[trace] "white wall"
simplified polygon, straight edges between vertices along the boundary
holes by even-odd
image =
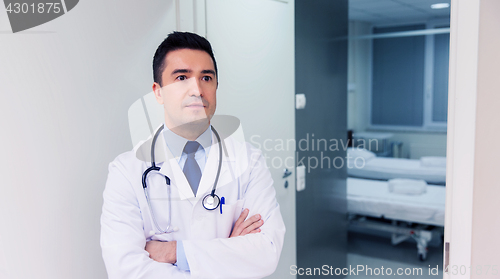
[[[106,278],[99,241],[102,193],[107,175],[107,165],[115,156],[132,148],[128,126],[127,110],[134,101],[151,90],[152,78],[151,62],[155,49],[165,36],[175,28],[174,0],[140,1],[107,1],[83,0],[69,13],[46,24],[18,34],[12,34],[2,4],[0,10],[0,125],[3,131],[0,141],[4,151],[0,167],[0,278]]]
[[[500,115],[498,111],[500,104],[500,95],[498,94],[500,69],[500,56],[499,52],[500,46],[500,20],[498,16],[500,12],[500,2],[496,0],[481,0],[480,5],[479,34],[477,89],[477,107],[475,140],[474,177],[472,224],[472,239],[471,266],[475,270],[470,278],[498,278],[500,270],[500,240],[497,235],[500,230],[500,222],[498,200],[500,196],[500,186],[498,174],[498,158],[500,158],[500,145],[491,143],[500,137],[500,126],[498,122]],[[492,269],[486,274],[486,265],[496,265],[497,275],[493,275]],[[477,270],[482,268],[483,273],[479,275]]]
[[[394,135],[393,140],[403,142],[402,151],[402,157],[406,158],[417,159],[423,156],[446,156],[446,144],[447,140],[446,133],[442,132],[395,132],[391,131]]]
[[[443,278],[498,278],[500,257],[498,252],[500,248],[500,242],[497,237],[500,224],[498,198],[500,192],[498,188],[498,158],[500,154],[500,148],[492,141],[499,136],[499,114],[500,99],[496,93],[500,84],[498,80],[500,57],[498,51],[500,44],[497,15],[500,11],[499,1],[491,0],[472,1],[466,0],[452,0],[450,51],[449,108],[448,120],[447,195],[445,221],[445,242],[449,243],[449,253],[445,253],[444,265],[449,264],[450,274],[445,274]]]
[[[49,23],[18,34],[11,34],[6,14],[0,4],[0,122],[4,132],[1,141],[5,153],[0,168],[0,278],[75,278],[106,278],[99,242],[102,195],[108,171],[107,166],[116,156],[132,148],[128,122],[128,109],[138,99],[152,90],[152,57],[159,43],[173,30],[193,31],[213,41],[215,56],[220,58],[219,68],[221,75],[218,114],[231,113],[239,117],[246,126],[247,135],[260,134],[264,138],[294,138],[294,62],[293,35],[294,1],[246,0],[246,8],[234,3],[225,6],[221,0],[205,1],[201,0],[109,1],[83,0],[67,14]],[[291,177],[289,189],[283,188],[282,169],[270,169],[276,182],[278,198],[287,227],[287,237],[280,266],[280,274],[276,273],[274,278],[288,272],[290,263],[295,263],[295,184]],[[267,114],[255,115],[256,111],[272,111],[278,114],[271,120]],[[241,46],[240,34],[249,42]],[[286,156],[294,156],[294,150],[287,150]],[[235,19],[236,11],[245,15]],[[206,26],[207,16],[212,27]]]
[[[369,130],[372,131],[389,132],[385,130],[370,129],[370,106],[372,57],[372,46],[371,39],[350,39],[348,46],[348,79],[349,83],[348,98],[348,128],[358,132]],[[446,156],[446,132],[417,132],[395,131],[388,131],[394,134],[393,140],[403,142],[402,151],[402,157],[417,159],[423,156]],[[359,21],[349,21],[349,36],[352,37],[366,35],[370,35],[372,26],[370,23]]]

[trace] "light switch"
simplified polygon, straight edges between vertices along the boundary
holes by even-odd
[[[296,109],[304,109],[306,105],[306,98],[305,94],[296,94]]]
[[[296,174],[297,180],[296,187],[297,191],[301,191],[305,190],[306,182],[306,167],[303,165],[299,166],[297,166]]]

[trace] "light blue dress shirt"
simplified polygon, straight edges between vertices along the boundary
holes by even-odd
[[[181,169],[183,169],[188,156],[183,151],[186,144],[188,140],[176,134],[172,131],[168,129],[165,124],[164,133],[164,138],[167,145],[172,154],[177,161]],[[211,125],[195,140],[201,144],[195,154],[195,159],[199,166],[202,173],[206,164],[212,141]],[[185,253],[182,241],[177,241],[177,259],[176,266],[181,270],[189,271],[190,270]]]
[[[188,140],[176,134],[170,130],[165,126],[164,136],[166,144],[174,157],[177,161],[181,169],[183,169],[187,158],[187,154],[183,153],[184,148]],[[195,154],[195,159],[199,166],[202,173],[204,169],[208,156],[212,142],[212,135],[210,126],[195,140],[201,145],[198,149]]]

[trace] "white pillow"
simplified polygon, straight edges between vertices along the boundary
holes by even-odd
[[[370,160],[376,157],[375,153],[372,152],[368,150],[362,148],[358,148],[354,147],[355,148],[348,148],[347,150],[348,158],[352,159],[350,160],[354,160],[357,158],[362,158],[366,161],[365,162]]]
[[[440,167],[445,168],[446,166],[446,157],[445,157],[426,156],[422,157],[421,157],[420,161],[422,166],[429,167]]]
[[[388,186],[389,192],[397,194],[416,195],[420,195],[426,193],[427,183],[423,180],[407,179],[398,178],[394,179],[390,179],[388,182]]]

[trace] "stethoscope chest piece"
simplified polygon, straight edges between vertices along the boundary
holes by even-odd
[[[216,194],[212,195],[213,194],[208,194],[203,198],[202,203],[203,207],[208,210],[213,210],[217,208],[220,204],[220,199]]]

